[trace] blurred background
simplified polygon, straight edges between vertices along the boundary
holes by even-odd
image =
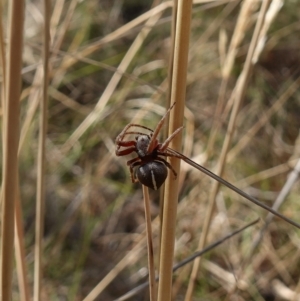
[[[114,153],[114,141],[125,125],[133,121],[153,129],[165,112],[167,95],[167,81],[171,46],[172,1],[101,0],[77,1],[52,0],[48,133],[47,137],[46,198],[42,291],[43,300],[82,300],[109,272],[116,271],[115,275],[95,300],[111,301],[147,279],[147,262],[144,215],[141,184],[132,184],[126,162],[132,156],[116,157]],[[300,155],[300,102],[299,98],[300,54],[299,29],[300,1],[288,0],[271,21],[261,53],[252,71],[238,117],[231,147],[224,172],[224,178],[271,207]],[[197,1],[193,7],[186,103],[183,153],[197,162],[214,171],[221,151],[228,124],[232,104],[231,97],[244,64],[262,1],[254,1],[242,16],[243,1],[223,1]],[[274,218],[257,249],[249,256],[253,239],[263,226],[262,222],[205,255],[194,293],[194,300],[292,300],[291,294],[298,289],[298,301],[300,297],[300,231],[281,220]],[[26,7],[24,59],[21,106],[20,184],[25,234],[25,245],[29,285],[33,283],[35,209],[37,171],[38,104],[41,98],[42,76],[41,52],[43,15],[40,2],[28,1]],[[212,180],[182,163],[175,257],[177,262],[189,256],[196,250],[202,227]],[[267,212],[244,200],[228,189],[221,188],[217,198],[217,205],[208,239],[211,243],[259,216],[264,221]],[[300,203],[298,182],[291,190],[280,211],[289,218],[299,221]],[[174,300],[184,300],[191,268],[191,264],[176,272],[174,279]],[[158,242],[159,192],[151,191],[152,210],[156,255]],[[130,300],[148,300],[147,290]],[[17,280],[14,279],[14,300],[19,300]],[[230,65],[228,60],[232,43],[235,51]],[[117,272],[118,265],[123,259],[124,267]],[[155,7],[156,20],[150,17]],[[127,256],[134,253],[134,259]]]

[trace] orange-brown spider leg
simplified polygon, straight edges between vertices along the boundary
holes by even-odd
[[[135,147],[131,147],[120,151],[118,147],[118,149],[116,149],[115,154],[118,156],[122,156],[127,155],[131,153],[136,151],[136,148]]]
[[[159,133],[159,132],[162,127],[166,117],[168,116],[172,108],[174,107],[175,103],[175,101],[172,106],[167,110],[165,114],[159,122],[156,127],[153,133],[153,135],[150,142],[148,146],[147,153],[151,153],[155,147],[155,142]]]
[[[136,127],[146,129],[150,131],[151,132],[153,132],[153,130],[145,126],[140,125],[136,124],[129,124],[127,125],[126,125],[122,132],[117,136],[116,141],[122,141],[124,137],[128,131],[128,129],[132,127]]]
[[[116,139],[115,145],[116,144],[117,146],[115,152],[117,156],[121,156],[129,154],[134,151],[136,150],[136,142],[134,141],[123,141],[119,139],[120,134]],[[120,150],[119,151],[120,147],[130,147],[126,149],[121,151]]]
[[[172,133],[172,135],[166,139],[164,143],[161,145],[160,150],[163,151],[166,149],[171,141],[172,140],[173,140],[176,135],[183,129],[183,125],[182,127],[180,127]]]

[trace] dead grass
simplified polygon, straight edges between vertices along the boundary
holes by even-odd
[[[49,80],[48,128],[45,143],[45,215],[40,215],[44,230],[41,264],[40,300],[114,300],[146,279],[147,256],[146,251],[145,220],[141,185],[131,183],[125,159],[114,155],[114,140],[127,123],[132,122],[154,128],[167,108],[169,60],[172,54],[170,33],[172,1],[161,2],[145,2],[137,17],[130,14],[129,1],[55,1],[49,28],[51,33]],[[273,6],[280,1],[196,1],[193,7],[185,108],[184,113],[183,153],[213,171],[218,171],[224,178],[271,207],[283,188],[288,186],[283,202],[278,211],[299,223],[299,186],[295,180],[292,184],[288,176],[299,160],[299,130],[300,126],[299,79],[299,5],[289,0],[277,13]],[[190,300],[299,300],[299,242],[299,230],[274,217],[255,249],[254,243],[264,227],[263,223],[247,230],[204,256],[199,271],[191,277],[191,264],[175,272],[172,289],[173,300],[184,300],[189,282],[196,278],[190,290]],[[19,155],[19,186],[21,207],[16,245],[18,278],[14,276],[12,284],[12,300],[22,300],[24,290],[30,295],[34,284],[35,244],[36,182],[42,178],[38,171],[38,134],[41,129],[38,109],[45,81],[42,72],[43,10],[35,3],[27,3],[23,59]],[[259,216],[264,222],[268,213],[244,200],[226,188],[217,187],[212,198],[213,181],[182,162],[177,186],[179,193],[175,234],[175,263],[189,256],[197,249],[205,218],[209,215],[205,244],[213,242]],[[159,217],[159,193],[150,190],[154,252],[158,254],[160,232]],[[258,41],[266,40],[259,49],[253,43],[254,27],[259,27]],[[240,104],[236,105],[234,124],[230,120],[234,103],[240,97]],[[2,113],[5,94],[5,76],[2,82]],[[250,68],[247,72],[248,79],[240,86],[248,63]],[[9,71],[9,64],[2,64],[2,75]],[[264,5],[269,19],[260,15]],[[6,48],[0,34],[0,50]],[[206,212],[211,197],[211,215]],[[147,301],[147,291],[139,295]],[[6,221],[2,216],[1,225],[5,228]],[[3,182],[2,191],[9,188]],[[25,261],[21,253],[24,244]]]

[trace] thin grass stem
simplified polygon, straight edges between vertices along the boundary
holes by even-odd
[[[269,213],[265,219],[263,227],[259,229],[255,235],[253,235],[252,243],[248,249],[247,256],[243,261],[239,269],[239,273],[238,278],[242,278],[242,275],[245,271],[245,267],[249,264],[253,257],[254,252],[256,251],[258,247],[261,243],[265,233],[273,219],[274,215]],[[272,207],[273,210],[278,210],[279,208],[286,199],[292,188],[296,182],[299,178],[300,170],[300,158],[296,164],[293,171],[289,175],[285,184],[281,190]],[[238,286],[234,286],[234,288],[230,291],[229,296],[231,296],[236,290]]]
[[[30,301],[31,292],[30,291],[28,277],[28,271],[26,265],[26,259],[24,238],[23,219],[23,215],[20,198],[19,177],[17,177],[17,192],[15,208],[15,250],[17,275],[18,279],[20,295],[20,301]]]
[[[223,111],[225,99],[229,78],[232,71],[238,50],[242,42],[245,37],[244,33],[249,25],[249,18],[251,18],[251,14],[254,6],[252,0],[247,0],[243,2],[235,28],[228,51],[224,64],[222,67],[222,80],[221,84],[215,112],[213,122],[212,128],[207,146],[206,152],[210,155],[212,150],[214,146],[215,140],[220,127],[220,123],[218,121]]]
[[[191,262],[198,257],[203,255],[208,252],[225,242],[225,241],[238,234],[257,223],[258,223],[260,219],[256,219],[245,226],[232,232],[220,239],[204,248],[203,250],[195,252],[194,254],[183,260],[177,264],[173,266],[173,272],[174,272],[187,264]],[[147,287],[149,285],[149,281],[144,283],[136,287],[122,296],[115,300],[113,301],[123,301],[127,300],[131,298]],[[156,277],[156,281],[158,281],[160,277]]]
[[[40,105],[40,118],[39,145],[38,150],[37,185],[36,208],[35,247],[34,283],[34,301],[39,301],[41,298],[42,264],[43,243],[42,245],[44,229],[44,215],[45,193],[45,174],[46,140],[47,124],[48,84],[49,53],[50,35],[50,0],[44,0],[44,28],[43,59],[43,96]]]
[[[147,22],[151,18],[158,14],[159,15],[165,12],[168,8],[172,7],[172,1],[168,1],[162,3],[146,12],[138,17],[112,32],[101,39],[100,40],[85,47],[80,51],[76,50],[75,57],[71,54],[64,64],[64,69],[69,68],[79,61],[76,56],[83,58],[87,56],[98,50],[104,45],[109,43],[124,36],[132,31],[136,27],[140,25],[144,22]]]
[[[153,27],[161,17],[162,11],[152,16],[151,16],[145,24],[145,26],[138,35],[128,50],[123,59],[118,67],[118,71],[115,72],[107,86],[105,90],[99,99],[94,109],[83,121],[77,128],[69,138],[63,147],[63,152],[68,152],[71,148],[80,138],[88,129],[91,125],[99,119],[99,117],[104,109],[115,90],[117,86],[122,78],[122,75],[127,69],[145,40],[147,36],[151,31]]]
[[[300,229],[300,224],[286,217],[278,212],[274,209],[257,200],[257,199],[249,195],[235,186],[225,180],[217,175],[213,173],[204,167],[198,164],[181,154],[177,152],[174,152],[178,154],[178,157],[181,157],[185,162],[199,170],[214,179],[220,184],[222,184],[229,188],[258,206],[266,210],[272,214],[278,217],[292,225]]]
[[[227,158],[227,162],[231,162],[242,150],[246,148],[253,139],[260,129],[263,128],[274,114],[278,112],[289,99],[299,90],[300,82],[300,77],[299,77],[291,83],[281,95],[274,103],[259,119],[248,131],[246,135],[232,148],[228,154]]]
[[[157,299],[157,293],[155,277],[154,252],[153,249],[152,226],[151,219],[151,213],[150,202],[148,186],[142,185],[143,190],[144,202],[145,210],[146,232],[147,237],[148,259],[149,281],[150,300],[152,301],[156,301]]]
[[[237,118],[240,105],[245,93],[248,80],[252,70],[252,58],[257,44],[260,31],[263,26],[264,19],[268,8],[269,0],[265,0],[262,4],[256,25],[247,55],[243,70],[238,79],[235,91],[234,99],[235,101],[233,106],[227,131],[220,156],[216,173],[218,176],[222,176],[225,166],[227,156],[235,128]],[[203,249],[205,245],[215,206],[215,199],[219,190],[220,182],[214,182],[212,187],[208,205],[205,216],[203,228],[197,249]],[[187,292],[185,297],[185,301],[191,301],[195,284],[200,266],[201,258],[198,258],[194,263]]]
[[[139,258],[139,256],[143,253],[145,242],[143,238],[139,243],[135,245],[135,247],[122,258],[114,267],[91,291],[83,300],[84,301],[92,301],[96,299],[104,290],[115,278],[124,268],[135,263]]]

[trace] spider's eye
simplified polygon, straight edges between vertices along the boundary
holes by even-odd
[[[137,141],[138,140],[138,136],[135,136],[135,140]]]

